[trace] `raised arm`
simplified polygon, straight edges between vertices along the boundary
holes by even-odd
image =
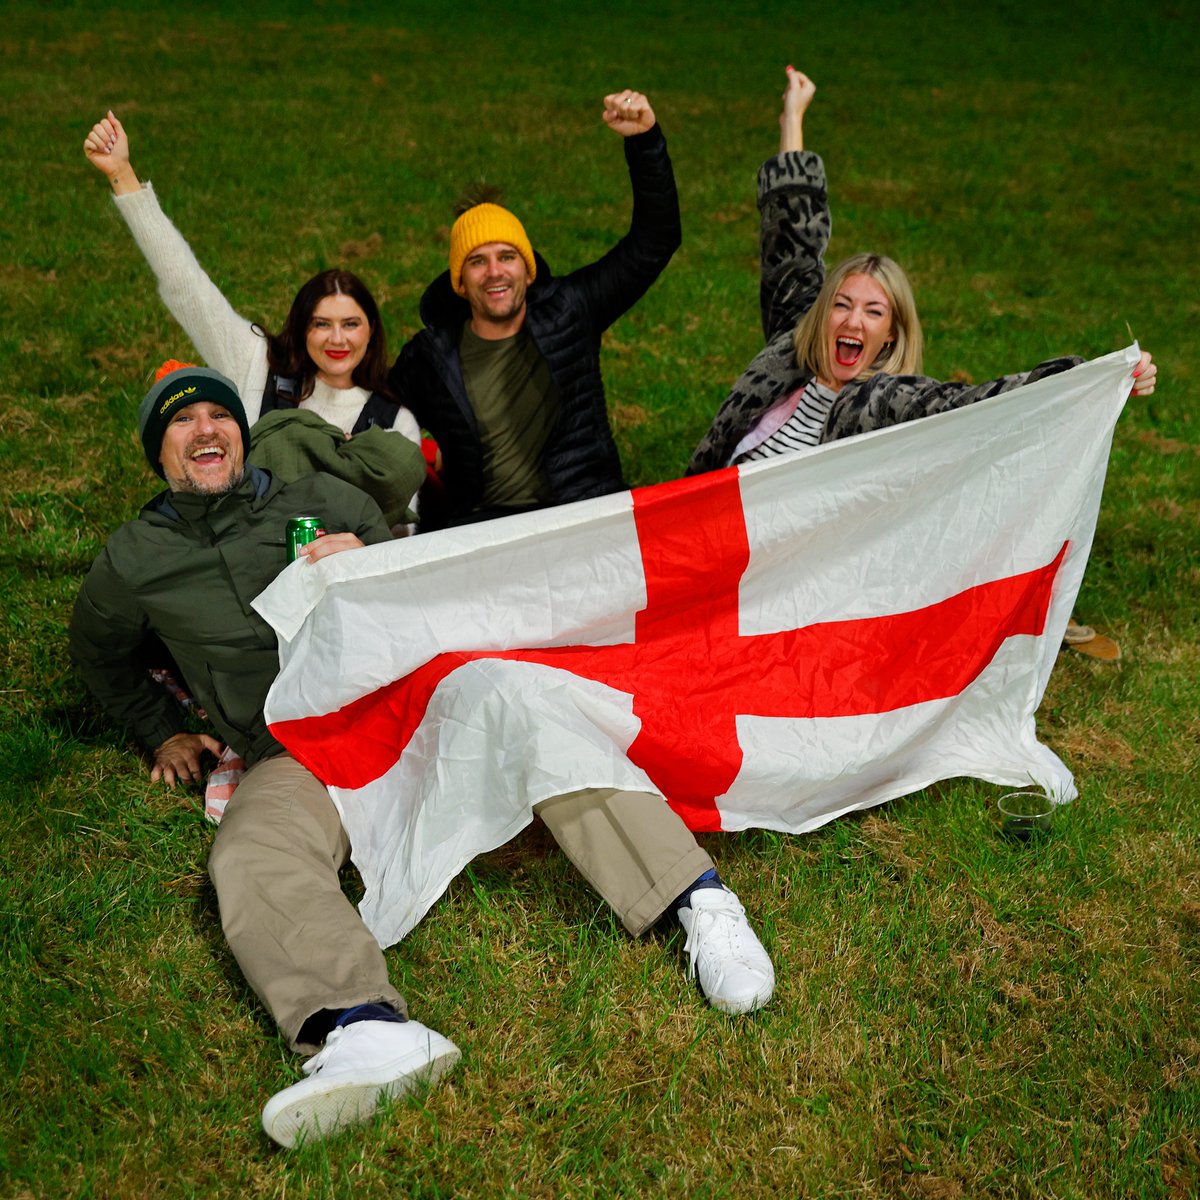
[[[817,87],[806,75],[789,66],[780,119],[780,154],[764,162],[759,173],[757,190],[760,213],[760,306],[764,335],[768,342],[783,333],[791,331],[815,301],[824,280],[824,256],[832,230],[823,163],[818,155],[803,150],[803,118]]]
[[[605,96],[603,118],[610,128],[625,138],[649,131],[656,123],[656,117],[645,94],[626,89]]]
[[[803,73],[790,65],[786,68],[787,82],[782,98],[783,106],[780,116],[780,153],[803,150],[803,117],[816,91],[816,85]]]
[[[94,126],[84,142],[84,152],[89,161],[108,179],[115,195],[124,195],[141,190],[142,186],[131,165],[128,139],[122,124],[110,109],[106,116]]]
[[[633,208],[629,232],[600,259],[565,277],[581,293],[595,331],[598,335],[645,294],[672,257],[682,239],[678,195],[666,142],[648,99],[642,94],[628,89],[605,96],[603,119],[623,139],[633,196]]]
[[[251,323],[237,314],[197,261],[183,237],[159,207],[153,186],[141,183],[131,165],[129,138],[119,119],[111,111],[91,130],[84,143],[85,157],[110,181],[118,209],[157,279],[160,295],[169,311],[188,336],[202,360],[237,382],[251,425],[257,419],[266,372],[266,340],[254,333]]]

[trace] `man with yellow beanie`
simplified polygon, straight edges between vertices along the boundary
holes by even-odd
[[[601,259],[561,277],[554,276],[514,214],[495,203],[478,203],[461,214],[452,229],[448,270],[430,285],[420,304],[424,327],[403,349],[389,377],[397,396],[436,440],[441,451],[444,492],[422,498],[422,529],[434,529],[607,494],[626,488],[608,418],[600,369],[602,332],[643,296],[682,241],[678,199],[666,142],[647,98],[629,89],[604,97],[604,121],[622,137],[633,191],[633,215],[628,233]]]
[[[443,455],[444,494],[422,498],[422,528],[464,524],[623,490],[625,486],[607,415],[599,359],[602,332],[643,295],[664,268],[681,240],[677,194],[664,138],[645,95],[627,90],[605,97],[604,120],[623,137],[634,197],[632,227],[602,259],[560,278],[554,277],[515,215],[495,203],[475,203],[460,215],[452,230],[448,270],[427,289],[420,306],[425,328],[405,346],[389,377],[396,396],[435,437]],[[542,802],[534,810],[586,880],[611,905],[629,932],[638,937],[664,916],[674,915],[686,930],[691,973],[712,1006],[729,1013],[752,1012],[769,1001],[775,985],[774,968],[735,894],[723,884],[711,859],[661,795],[590,787]]]

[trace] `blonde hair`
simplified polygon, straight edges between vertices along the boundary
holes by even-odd
[[[923,336],[911,285],[903,269],[893,260],[885,256],[863,253],[844,260],[830,272],[814,304],[797,325],[793,340],[797,362],[820,379],[833,379],[825,332],[835,296],[851,275],[865,275],[875,280],[887,295],[891,311],[892,337],[884,346],[876,360],[863,368],[857,378],[863,379],[879,373],[896,374],[920,374],[923,363]]]

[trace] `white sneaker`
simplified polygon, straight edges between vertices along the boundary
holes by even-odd
[[[368,1121],[383,1099],[408,1093],[422,1084],[434,1084],[457,1065],[461,1051],[445,1037],[417,1022],[364,1021],[332,1029],[322,1050],[304,1063],[302,1069],[308,1078],[272,1096],[261,1113],[264,1131],[276,1142],[286,1147],[327,1138],[347,1127]]]
[[[678,919],[688,935],[684,950],[691,955],[690,977],[698,977],[700,986],[712,1006],[723,1012],[734,1014],[750,1012],[766,1004],[773,994],[775,979],[774,969],[765,949],[748,923],[743,906],[732,891],[723,886],[719,888],[698,888],[692,892],[688,903],[677,908]]]

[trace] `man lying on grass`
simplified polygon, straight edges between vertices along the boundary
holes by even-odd
[[[279,669],[275,637],[249,603],[286,565],[286,525],[297,514],[319,515],[327,535],[300,549],[309,560],[391,538],[380,510],[363,492],[327,474],[310,474],[288,485],[243,461],[250,439],[244,408],[232,382],[214,370],[185,366],[161,377],[139,408],[139,429],[149,465],[170,485],[111,537],[86,578],[70,624],[70,655],[89,687],[111,715],[127,724],[153,757],[152,780],[200,781],[202,752],[222,752],[213,737],[183,731],[180,708],[139,667],[138,648],[151,631],[163,641],[222,736],[249,764],[218,830],[209,863],[228,943],[244,975],[295,1050],[319,1053],[304,1066],[308,1078],[272,1096],[263,1113],[263,1128],[280,1145],[320,1137],[368,1117],[383,1098],[438,1079],[456,1065],[460,1052],[447,1038],[408,1018],[404,999],[390,983],[384,954],[341,889],[337,870],[349,858],[349,843],[327,789],[276,742],[263,721],[264,699]]]

